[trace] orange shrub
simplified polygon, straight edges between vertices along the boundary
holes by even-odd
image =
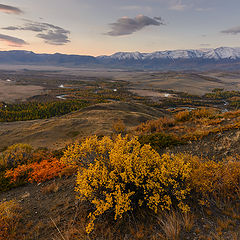
[[[36,162],[31,164],[18,166],[17,168],[6,171],[5,176],[6,178],[10,178],[12,183],[13,182],[18,182],[22,181],[31,182],[43,182],[54,178],[59,176],[60,173],[66,168],[65,165],[58,160],[56,159],[52,159],[50,160],[44,160],[39,163]]]
[[[47,151],[49,150],[45,150],[37,149],[39,150],[35,150],[32,154],[32,162],[40,162],[44,160],[51,159],[53,158],[53,156],[52,152]]]
[[[187,110],[179,112],[174,116],[176,121],[178,121],[182,122],[192,120],[206,118],[212,118],[217,115],[218,112],[214,109],[206,108],[200,108],[190,111]]]

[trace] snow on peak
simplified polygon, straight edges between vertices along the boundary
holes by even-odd
[[[100,58],[119,60],[142,60],[163,59],[194,59],[198,58],[207,59],[212,59],[216,60],[225,59],[236,59],[240,58],[240,48],[222,47],[214,49],[209,49],[187,50],[176,50],[162,51],[158,51],[151,53],[129,52],[118,52],[110,56],[100,56]]]
[[[141,60],[143,56],[142,55],[140,52],[118,52],[116,53],[112,55],[111,54],[111,58],[121,60],[133,59],[136,60]]]

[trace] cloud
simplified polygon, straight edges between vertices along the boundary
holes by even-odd
[[[173,2],[172,0],[169,8],[171,10],[181,11],[185,10],[188,6],[184,4],[183,4],[182,0],[174,0]]]
[[[131,34],[144,28],[148,26],[157,26],[164,25],[164,22],[162,18],[158,17],[152,18],[142,15],[139,15],[134,18],[124,17],[123,17],[119,19],[114,23],[111,23],[110,25],[112,29],[111,31],[107,33],[107,35],[114,36],[130,35]]]
[[[48,23],[34,22],[27,20],[25,20],[26,23],[22,26],[10,26],[2,28],[2,29],[7,30],[13,30],[30,31],[38,33],[36,36],[37,37],[45,40],[46,43],[53,45],[63,45],[69,42],[70,42],[69,37],[70,31],[66,30],[62,28]]]
[[[10,46],[17,47],[22,47],[22,46],[27,44],[24,40],[14,37],[7,35],[0,34],[0,41],[3,41],[7,43],[9,47]]]
[[[46,34],[40,33],[42,34],[37,34],[37,37],[40,38],[44,39],[46,43],[54,45],[63,45],[71,41],[69,39],[68,37],[69,31],[67,31],[63,29],[58,29],[60,30],[49,30]]]
[[[221,31],[221,33],[228,34],[234,34],[232,35],[239,34],[240,32],[240,26],[236,26],[238,27],[235,27]]]
[[[22,10],[16,7],[10,6],[8,5],[0,4],[0,11],[10,14],[19,14],[23,13]]]

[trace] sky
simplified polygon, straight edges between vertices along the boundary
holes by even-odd
[[[234,47],[240,47],[240,13],[239,15],[240,4],[240,0],[125,0],[13,0],[0,0],[0,51],[13,50],[26,50],[38,53],[57,53],[87,55],[97,56],[102,55],[108,55],[118,52],[150,52],[167,50],[184,49],[216,48],[221,46]]]

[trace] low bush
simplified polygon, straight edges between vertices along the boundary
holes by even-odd
[[[3,192],[9,190],[15,186],[15,184],[13,183],[10,182],[12,181],[8,178],[6,178],[5,173],[5,171],[0,171],[0,192]]]
[[[163,133],[154,133],[156,134],[144,135],[143,135],[139,137],[139,141],[142,145],[146,144],[150,144],[152,148],[159,152],[164,148],[171,146],[182,144],[185,142],[176,137],[176,136]]]
[[[174,117],[176,121],[183,122],[188,121],[192,118],[191,117],[190,111],[184,110],[186,111],[181,111],[177,113],[176,113]]]
[[[178,112],[179,113],[175,114],[174,118],[176,121],[183,122],[191,120],[202,119],[204,118],[211,119],[216,117],[218,113],[215,109],[207,108],[200,108],[190,111],[187,110]]]
[[[189,186],[186,180],[191,172],[191,168],[188,162],[188,157],[181,155],[176,156],[165,154],[161,156],[148,145],[141,145],[135,136],[130,140],[128,136],[122,137],[119,135],[114,141],[108,137],[99,139],[95,136],[88,138],[80,144],[76,143],[67,149],[62,159],[63,163],[73,166],[78,166],[77,182],[76,191],[79,199],[86,200],[90,202],[93,208],[89,215],[89,223],[86,229],[89,232],[93,231],[95,219],[102,214],[114,212],[114,220],[121,218],[128,211],[136,211],[139,207],[148,208],[156,212],[160,210],[169,210],[173,205],[185,212],[189,210],[186,200],[190,190]]]
[[[120,134],[125,134],[126,132],[126,126],[122,120],[120,119],[116,121],[113,123],[113,129],[115,133]]]
[[[192,118],[195,119],[209,118],[210,119],[215,118],[213,117],[217,116],[218,112],[215,109],[211,108],[198,108],[198,109],[191,111]]]
[[[147,133],[162,132],[165,128],[174,126],[175,124],[175,120],[171,118],[163,117],[160,118],[156,120],[150,120],[144,123],[141,123],[136,129],[137,132],[143,133]]]
[[[11,146],[8,147],[0,156],[0,164],[2,168],[16,167],[17,165],[29,163],[32,159],[33,150],[32,146],[28,144],[24,144],[20,143],[21,144],[15,144]]]
[[[64,170],[65,169],[65,165],[61,163],[58,159],[52,159],[48,160],[44,160],[38,163],[38,162],[33,163],[26,165],[21,165],[13,169],[7,170],[5,174],[5,178],[9,178],[11,181],[11,183],[38,182],[36,183],[43,182],[44,182],[59,176]]]

